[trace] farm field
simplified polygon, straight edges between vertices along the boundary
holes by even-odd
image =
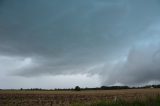
[[[154,102],[154,98],[157,98],[158,95],[158,98],[160,94],[160,90],[159,88],[155,89],[153,88],[149,88],[151,89],[139,89],[111,90],[103,90],[83,91],[17,91],[19,90],[15,91],[1,90],[0,93],[0,106],[84,106],[82,105],[91,106],[112,106],[111,104],[116,102],[120,100],[126,101],[128,103],[138,100],[141,101],[145,101]],[[160,106],[160,101],[155,101],[158,103],[154,106]],[[134,106],[145,106],[143,105],[131,105]],[[105,104],[106,100],[110,105]],[[97,104],[95,104],[100,102],[101,101],[104,103]],[[118,106],[119,105],[115,105],[113,106]]]

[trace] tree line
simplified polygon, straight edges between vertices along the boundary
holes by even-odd
[[[36,88],[24,89],[23,88],[17,89],[0,89],[1,90],[18,90],[25,91],[23,90],[30,91],[78,91],[93,90],[113,90],[128,89],[137,89],[152,88],[160,88],[160,85],[145,85],[147,86],[136,87],[122,86],[104,86],[92,88],[89,88],[85,87],[87,88],[82,88],[78,86],[77,86],[74,88],[63,88],[49,89]]]

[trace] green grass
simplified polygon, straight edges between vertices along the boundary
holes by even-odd
[[[150,98],[152,97],[148,97],[144,100],[138,99],[133,100],[132,102],[128,102],[124,100],[120,99],[115,102],[113,101],[100,101],[93,103],[88,104],[76,103],[71,106],[160,106],[160,96],[159,95],[155,97]]]

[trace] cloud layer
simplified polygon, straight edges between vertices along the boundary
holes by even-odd
[[[52,75],[63,75],[84,74],[88,75],[97,74],[103,79],[103,84],[112,84],[117,83],[114,81],[119,81],[120,83],[131,84],[146,82],[152,80],[158,80],[159,60],[159,46],[152,47],[153,42],[159,43],[160,15],[159,11],[160,9],[160,2],[157,0],[148,1],[144,0],[91,0],[61,0],[63,1],[55,0],[46,0],[48,1],[40,0],[16,0],[12,1],[8,0],[0,1],[0,56],[4,58],[0,60],[8,61],[2,66],[0,66],[1,73],[9,78],[11,76],[34,77]],[[113,61],[118,61],[122,58],[127,60],[117,63],[112,66]],[[8,69],[8,64],[11,64],[12,68]],[[13,62],[18,60],[17,64]],[[149,46],[145,47],[148,42]],[[153,59],[156,63],[154,65]]]

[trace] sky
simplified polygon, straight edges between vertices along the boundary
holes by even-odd
[[[159,84],[160,80],[160,11],[160,0],[0,0],[0,88],[8,89],[13,88],[43,88],[47,89],[58,88],[72,88],[76,86],[85,87],[98,87],[103,85],[107,86],[114,85],[126,85],[133,86],[149,84]]]

